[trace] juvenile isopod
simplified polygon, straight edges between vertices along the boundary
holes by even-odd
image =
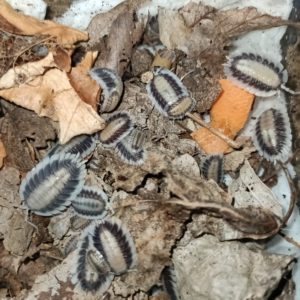
[[[188,91],[181,81],[174,73],[167,69],[161,68],[156,68],[153,72],[153,79],[148,83],[146,87],[147,91],[149,97],[156,109],[164,115],[172,119],[182,119],[186,114],[194,109],[195,105],[195,100],[191,98]]]
[[[92,220],[90,219],[82,218],[77,215],[75,215],[70,218],[70,226],[73,231],[81,231],[86,228],[91,224]]]
[[[129,134],[116,145],[116,151],[117,153],[124,162],[133,165],[139,165],[143,164],[146,158],[146,154],[144,149],[143,147],[145,143],[146,138],[146,134],[141,130],[138,128],[134,128]]]
[[[28,208],[36,214],[47,216],[57,214],[66,208],[70,204],[72,199],[76,198],[82,189],[83,188],[86,171],[84,163],[79,157],[69,153],[61,153],[52,155],[51,157],[47,156],[28,173],[26,177],[22,182],[20,188],[20,196]]]
[[[164,268],[161,275],[161,279],[164,291],[167,293],[170,299],[171,300],[179,300],[181,299],[178,292],[176,277],[174,268],[170,266],[168,266]]]
[[[66,144],[62,145],[58,143],[49,151],[47,155],[50,156],[54,155],[56,153],[62,153],[60,152],[75,154],[79,154],[83,159],[87,157],[92,154],[96,146],[96,139],[94,135],[80,135],[73,138],[68,142]]]
[[[66,242],[63,248],[63,253],[65,257],[67,256],[77,248],[79,238],[78,235],[74,235],[70,237]]]
[[[207,180],[212,179],[217,183],[221,183],[223,179],[223,156],[221,155],[209,155],[204,158],[201,163],[201,172],[202,174]]]
[[[124,138],[129,134],[133,127],[133,123],[128,113],[124,112],[114,112],[106,121],[106,126],[99,134],[99,139],[101,143],[105,146],[110,147],[115,146],[118,142]]]
[[[127,271],[135,266],[137,262],[137,256],[135,247],[134,242],[129,232],[124,225],[121,224],[121,221],[115,218],[103,220],[100,224],[95,226],[94,230],[92,231],[93,241],[95,247],[103,256],[106,261],[110,267],[113,273],[117,275],[121,274]]]
[[[81,288],[87,292],[102,294],[108,289],[114,277],[114,273],[111,273],[110,268],[103,257],[92,245],[89,235],[86,235],[83,240],[79,248],[79,251],[77,263],[76,276]]]
[[[121,77],[114,71],[110,69],[106,68],[95,68],[90,70],[90,76],[101,86],[102,92],[100,98],[99,108],[99,112],[103,113],[104,112],[110,112],[114,110],[117,106],[119,102],[122,95],[123,89],[123,83]]]
[[[108,198],[106,194],[100,188],[84,186],[80,193],[78,195],[71,203],[75,211],[80,217],[90,219],[100,219],[104,217],[107,213],[107,208]]]
[[[255,128],[253,139],[254,144],[260,154],[268,160],[274,162],[278,160],[283,161],[287,160],[289,153],[291,149],[292,137],[289,119],[287,113],[282,112],[276,109],[271,108],[263,112],[259,117],[256,123]]]
[[[280,88],[294,94],[295,92],[292,91],[284,85],[287,81],[288,77],[287,72],[280,63],[275,63],[270,61],[266,58],[254,53],[243,53],[235,55],[229,57],[227,63],[224,64],[224,73],[233,83],[251,93],[261,97],[268,97],[276,94]]]

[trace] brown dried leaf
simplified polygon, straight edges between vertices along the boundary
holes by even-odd
[[[33,17],[27,16],[17,12],[4,0],[0,0],[0,25],[5,24],[5,30],[16,34],[29,35],[49,35],[57,38],[58,44],[71,45],[79,41],[86,41],[88,37],[87,33],[59,24],[49,20],[41,21]]]
[[[212,180],[208,181],[200,178],[190,178],[186,175],[182,175],[179,173],[172,172],[168,172],[166,180],[168,190],[174,194],[182,200],[194,203],[200,202],[211,201],[226,203],[227,199],[227,194],[219,187],[217,183]]]
[[[88,74],[88,70],[92,67],[97,56],[99,52],[91,52],[91,51],[86,53],[86,54],[82,61],[75,67],[71,71],[68,75],[69,79],[72,86],[83,101],[93,107],[95,111],[97,110],[98,102],[101,91],[100,87]]]
[[[15,167],[22,172],[27,172],[35,166],[35,149],[43,148],[47,148],[47,141],[55,139],[56,135],[52,125],[49,119],[40,117],[32,111],[29,111],[20,107],[14,107],[11,111],[6,114],[1,131],[2,132],[3,140],[7,150],[7,165]]]
[[[114,70],[121,76],[122,76],[129,62],[132,55],[132,50],[136,42],[140,40],[143,33],[143,24],[138,22],[134,22],[134,15],[132,11],[128,12],[122,12],[113,22],[111,26],[107,40],[95,64],[96,67],[106,67]]]
[[[51,53],[41,62],[36,62],[38,70],[35,67],[35,63],[26,64],[18,68],[16,74],[13,69],[8,71],[2,78],[0,82],[0,87],[10,87],[0,91],[0,96],[21,106],[34,111],[40,116],[46,116],[59,123],[60,132],[59,137],[61,143],[65,143],[73,137],[80,134],[90,134],[101,130],[104,126],[104,121],[94,110],[91,106],[83,102],[72,87],[66,73],[57,69],[50,69],[44,74],[43,73],[48,66],[53,66],[53,57]],[[17,78],[21,73],[24,78],[26,83],[18,85]],[[39,73],[43,75],[37,76]]]
[[[7,156],[6,151],[3,143],[0,138],[0,169],[2,168],[4,159],[6,156],[6,154]]]
[[[71,68],[71,51],[67,51],[64,49],[58,46],[53,52],[54,62],[59,69],[64,71],[69,72]]]
[[[280,204],[273,193],[260,179],[256,174],[251,166],[247,160],[246,160],[243,166],[240,170],[240,175],[238,179],[234,180],[231,184],[228,189],[230,197],[235,199],[235,208],[244,208],[250,205],[254,207],[261,208],[269,211],[280,218],[284,217],[282,208]]]
[[[198,56],[209,58],[215,55],[219,55],[224,52],[223,47],[229,44],[232,38],[245,33],[255,30],[287,25],[292,25],[299,26],[299,24],[283,20],[281,18],[272,16],[258,12],[256,8],[251,7],[240,9],[218,10],[211,7],[191,2],[178,11],[159,8],[159,15],[160,38],[164,45],[171,49],[179,49],[193,57]]]
[[[267,299],[273,291],[277,288],[279,283],[282,278],[293,266],[292,257],[279,255],[270,254],[257,248],[252,249],[243,243],[235,242],[219,242],[214,236],[208,235],[204,235],[203,237],[191,240],[177,247],[174,251],[173,260],[180,294],[183,300],[226,299]]]
[[[115,278],[112,289],[115,293],[124,297],[130,294],[134,294],[138,290],[148,290],[159,281],[161,272],[165,265],[170,263],[170,256],[171,250],[177,239],[181,236],[184,222],[188,219],[189,215],[186,211],[176,211],[168,205],[163,205],[164,201],[161,194],[150,191],[142,195],[144,197],[129,195],[121,200],[121,206],[119,200],[114,208],[117,216],[122,216],[122,222],[125,223],[134,239],[138,255],[138,265],[135,271],[130,272],[125,276]],[[153,198],[157,201],[144,201]]]

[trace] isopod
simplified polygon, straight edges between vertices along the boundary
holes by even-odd
[[[86,235],[83,240],[80,246],[79,251],[77,265],[76,276],[81,288],[85,291],[88,292],[103,294],[109,287],[114,277],[114,273],[111,273],[110,268],[101,254],[97,250],[92,247],[92,243],[90,240],[90,236]]]
[[[253,139],[254,144],[260,154],[268,160],[274,162],[278,160],[285,161],[288,157],[291,148],[292,138],[290,124],[287,113],[282,112],[276,109],[271,108],[263,112],[259,117],[256,123],[255,128]]]
[[[26,177],[22,182],[20,188],[20,196],[30,210],[39,215],[48,216],[56,214],[62,211],[70,204],[72,199],[76,198],[82,189],[84,184],[84,180],[86,173],[84,162],[79,159],[78,156],[68,153],[63,153],[61,154],[55,154],[51,157],[47,156],[28,173]]]
[[[280,88],[290,93],[295,94],[295,93],[284,85],[287,81],[288,77],[287,72],[280,63],[276,64],[257,54],[249,53],[243,53],[228,57],[228,62],[224,64],[224,73],[233,83],[251,93],[261,97],[267,97],[275,95]]]
[[[116,145],[116,151],[117,153],[124,162],[133,165],[139,165],[143,164],[146,158],[146,154],[144,149],[143,148],[146,138],[146,134],[141,130],[137,128],[134,128],[129,134]]]
[[[124,138],[129,134],[133,127],[133,124],[131,119],[128,113],[124,112],[114,112],[106,121],[106,126],[99,134],[99,139],[101,143],[105,146],[110,147],[115,146],[118,142]]]
[[[78,195],[71,203],[75,211],[80,217],[90,219],[100,219],[104,217],[107,213],[107,206],[108,198],[106,194],[100,188],[84,186],[80,193]]]
[[[164,291],[167,293],[170,299],[171,300],[179,300],[180,298],[177,287],[176,277],[174,268],[170,266],[168,266],[164,268],[161,275],[161,279],[163,286]]]
[[[181,81],[174,73],[167,69],[161,68],[156,68],[153,72],[153,79],[148,83],[146,87],[148,95],[153,104],[158,111],[171,119],[182,119],[186,114],[194,109],[195,105],[195,100],[191,98],[188,91]]]
[[[218,183],[222,182],[223,176],[223,156],[221,155],[210,155],[205,157],[201,163],[201,172],[203,175],[207,180],[212,179],[217,183]]]
[[[93,237],[93,242],[95,247],[103,256],[110,267],[113,273],[117,275],[121,274],[127,271],[135,266],[137,262],[137,256],[135,247],[134,242],[129,232],[125,226],[121,224],[121,221],[115,218],[103,220],[100,224],[96,225],[92,233]]]
[[[79,154],[81,158],[85,158],[92,154],[92,153],[96,147],[96,139],[94,135],[80,135],[73,138],[68,142],[66,144],[62,145],[58,143],[49,151],[47,155],[50,156],[54,155],[56,153],[62,153],[60,152],[75,154]]]
[[[102,92],[100,98],[99,108],[99,112],[103,113],[104,112],[110,112],[114,110],[117,106],[119,102],[122,95],[123,89],[123,83],[121,77],[114,71],[110,69],[106,68],[92,68],[89,73],[92,78],[101,86]]]

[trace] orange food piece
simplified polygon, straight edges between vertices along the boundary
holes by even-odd
[[[210,112],[211,118],[210,126],[221,131],[233,140],[236,137],[239,131],[243,128],[246,123],[254,101],[255,96],[242,89],[241,89],[236,86],[229,80],[221,79],[220,82],[223,91],[212,107]],[[208,154],[226,153],[232,151],[228,144],[205,128],[200,128],[191,134],[192,138],[198,143],[202,150]]]

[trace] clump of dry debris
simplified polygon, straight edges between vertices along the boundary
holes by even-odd
[[[67,144],[80,134],[96,139],[95,146],[82,160],[86,167],[85,185],[101,188],[108,199],[107,222],[103,230],[114,226],[119,229],[103,235],[104,248],[114,242],[114,249],[120,247],[117,260],[134,256],[138,263],[129,265],[129,271],[113,272],[107,249],[101,252],[98,240],[99,251],[111,268],[103,278],[113,281],[102,292],[107,299],[226,299],[268,299],[293,267],[293,257],[271,254],[264,250],[265,241],[278,233],[287,220],[270,187],[274,183],[278,169],[258,155],[250,140],[240,140],[240,150],[228,149],[215,158],[207,155],[192,136],[201,126],[192,119],[171,120],[154,108],[147,92],[143,78],[158,66],[169,69],[180,78],[196,103],[193,112],[197,114],[208,113],[223,91],[218,80],[223,77],[223,64],[233,38],[250,31],[289,24],[279,18],[263,15],[253,8],[220,11],[200,4],[190,3],[178,11],[160,8],[157,16],[139,20],[136,16],[138,5],[127,0],[110,11],[96,16],[89,25],[88,34],[47,21],[40,21],[18,14],[4,2],[0,17],[1,58],[0,63],[0,126],[0,298],[31,299],[100,299],[97,288],[84,288],[78,275],[78,249],[95,238],[95,233],[88,230],[100,222],[76,216],[76,206],[60,208],[52,217],[47,209],[45,215],[25,197],[26,189],[38,189],[48,179],[45,158],[49,157],[50,162],[61,159],[59,154],[49,155],[54,143]],[[119,131],[109,127],[109,121],[114,112],[101,110],[101,103],[112,100],[107,96],[111,85],[97,82],[89,75],[91,68],[106,68],[114,71],[123,81],[124,89],[112,110],[126,112],[134,124],[129,131],[137,127],[143,136],[143,143],[121,140],[108,147],[98,134],[105,133],[111,140]],[[91,279],[104,266],[92,256]],[[138,159],[118,154],[126,150],[136,156],[140,146],[146,154]],[[20,198],[19,191],[22,180],[28,185],[20,193],[27,205],[33,212],[27,212]],[[259,171],[264,163],[270,172],[260,176]],[[289,281],[283,293],[294,293]],[[230,175],[231,182],[225,183],[223,173]],[[41,198],[51,200],[51,192]],[[38,171],[45,177],[30,175]],[[69,243],[76,238],[78,247]],[[90,214],[90,210],[80,214]],[[129,147],[138,148],[135,152]]]

